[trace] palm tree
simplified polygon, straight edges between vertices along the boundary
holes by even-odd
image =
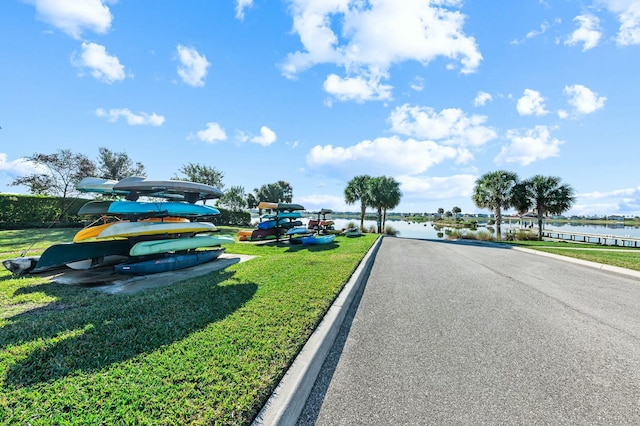
[[[520,214],[524,213],[532,209],[536,214],[538,221],[538,240],[542,240],[543,219],[550,214],[560,214],[570,209],[575,201],[574,190],[569,184],[563,184],[560,177],[536,175],[523,181],[517,185],[514,194],[514,204]]]
[[[360,201],[361,209],[361,218],[360,229],[363,229],[366,209],[369,204],[369,182],[372,178],[367,175],[361,175],[355,177],[349,181],[344,191],[345,197],[345,202],[349,205],[355,204],[358,201]]]
[[[519,178],[515,173],[503,170],[493,171],[486,173],[476,180],[476,184],[473,191],[472,199],[476,206],[480,208],[487,208],[495,213],[496,235],[497,240],[501,240],[501,231],[502,211],[514,206],[513,193]]]
[[[402,195],[399,184],[394,178],[385,176],[380,177],[372,178],[369,182],[370,206],[376,208],[378,213],[378,233],[382,233],[386,223],[386,210],[395,208],[400,202]]]

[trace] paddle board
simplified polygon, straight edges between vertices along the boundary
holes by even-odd
[[[101,239],[120,237],[133,237],[147,235],[172,234],[202,233],[215,231],[215,225],[208,222],[160,222],[139,221],[135,222],[118,222],[113,225],[108,227],[98,234],[96,238]]]
[[[130,249],[129,256],[139,256],[156,254],[181,251],[205,247],[210,247],[225,244],[235,243],[233,237],[221,235],[219,236],[201,235],[197,235],[193,237],[143,241],[137,243]]]
[[[177,270],[195,266],[209,262],[219,257],[225,251],[224,247],[220,249],[201,251],[195,251],[185,254],[169,254],[164,257],[137,262],[132,262],[122,263],[114,266],[115,271],[122,274],[130,274],[145,275]]]

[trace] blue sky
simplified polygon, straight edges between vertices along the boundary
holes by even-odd
[[[97,161],[99,146],[128,154],[133,161],[143,163],[151,179],[170,179],[187,163],[207,164],[223,172],[225,186],[242,185],[246,191],[283,179],[293,185],[294,201],[310,209],[357,210],[356,206],[345,206],[343,192],[348,180],[360,174],[392,176],[401,183],[403,198],[397,212],[429,212],[458,206],[465,212],[487,212],[475,207],[470,199],[475,180],[488,171],[508,169],[525,178],[538,174],[559,176],[576,189],[577,201],[570,213],[640,215],[639,136],[640,0],[521,0],[517,1],[439,0],[237,0],[158,2],[122,0],[4,0],[0,6],[0,127],[0,192],[26,192],[25,188],[8,186],[14,178],[34,170],[23,157],[67,148]]]

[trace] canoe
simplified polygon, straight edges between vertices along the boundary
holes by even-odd
[[[304,210],[303,206],[299,204],[283,203],[268,202],[262,201],[256,206],[260,209],[265,209],[276,210],[282,212],[287,211],[291,211]]]
[[[130,177],[120,181],[113,186],[113,190],[128,191],[127,199],[135,201],[139,196],[156,196],[153,194],[163,194],[183,197],[184,201],[191,203],[201,200],[214,199],[222,197],[225,194],[220,190],[212,186],[200,183],[177,180],[147,180],[146,178],[134,177]]]
[[[202,233],[215,231],[215,225],[208,222],[154,222],[146,221],[128,222],[122,221],[108,227],[98,234],[96,238],[101,239],[120,237],[132,237],[148,235],[175,234]]]
[[[111,200],[107,201],[91,201],[84,204],[78,211],[78,215],[104,215],[108,213],[109,206],[111,205],[112,201]]]
[[[73,239],[74,244],[88,239],[97,237],[102,231],[119,222],[110,222],[85,228],[77,232]]]
[[[118,182],[117,180],[105,179],[94,177],[85,177],[75,187],[79,192],[88,193],[111,194],[118,194],[114,191],[113,186]],[[128,192],[120,192],[119,195],[124,195]]]
[[[85,270],[92,269],[105,266],[113,265],[124,262],[130,258],[128,256],[116,255],[108,255],[67,263],[66,266],[72,269],[77,270]]]
[[[291,211],[304,210],[303,206],[299,204],[283,203],[278,203],[277,208],[277,210],[282,211]]]
[[[329,235],[315,235],[306,237],[302,237],[302,244],[305,245],[312,245],[327,244],[333,242],[335,238],[335,234],[331,234]]]
[[[287,223],[285,222],[290,222],[286,219],[281,219],[277,220],[277,222],[274,218],[273,220],[269,220],[258,223],[257,228],[263,230],[268,229],[275,228],[277,224],[281,225]]]
[[[158,240],[142,241],[134,244],[129,253],[130,256],[140,256],[164,253],[181,251],[199,248],[217,246],[223,244],[235,243],[233,237],[224,235],[216,236],[204,235],[198,236],[183,238],[175,238]]]
[[[279,212],[276,214],[265,214],[260,217],[264,220],[267,219],[284,218],[301,218],[302,216],[301,212],[297,211],[290,212],[286,211],[284,212]]]
[[[240,230],[238,233],[239,240],[242,241],[246,241],[251,239],[251,236],[254,230]]]
[[[363,235],[359,228],[350,228],[344,231],[344,235],[348,237],[358,237]]]
[[[128,262],[119,264],[114,266],[115,271],[122,274],[147,275],[152,274],[177,270],[191,267],[206,263],[216,259],[226,250],[222,247],[221,249],[201,251],[195,251],[184,254],[169,254],[164,257],[135,262]]]
[[[310,232],[310,230],[305,227],[296,227],[289,229],[286,233],[286,235],[294,235],[309,234]]]
[[[261,201],[258,205],[258,209],[269,209],[273,210],[277,209],[278,203],[268,202]]]
[[[109,241],[99,241],[79,243],[64,243],[52,245],[45,250],[32,268],[21,271],[20,273],[35,272],[40,272],[59,267],[63,267],[68,263],[114,255],[127,256],[130,248],[130,243],[126,240],[111,240]]]
[[[131,215],[160,214],[176,217],[184,217],[207,216],[216,215],[220,214],[219,210],[211,206],[200,204],[195,204],[183,202],[148,202],[126,201],[113,201],[108,208],[108,214]]]

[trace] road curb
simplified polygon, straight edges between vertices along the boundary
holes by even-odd
[[[303,409],[323,364],[336,338],[357,291],[366,280],[380,245],[383,238],[378,237],[338,296],[287,371],[253,422],[251,426],[295,425]]]

